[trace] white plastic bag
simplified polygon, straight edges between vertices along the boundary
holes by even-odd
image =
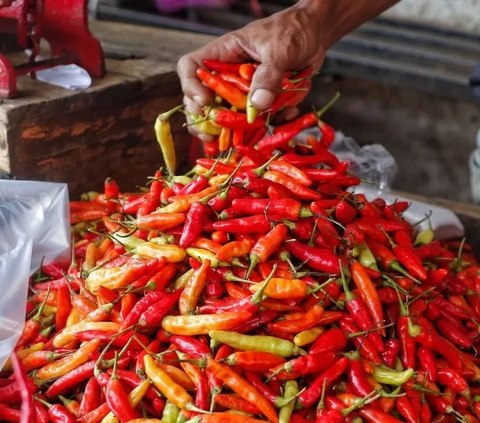
[[[2,368],[12,351],[22,332],[25,320],[26,301],[28,290],[28,279],[39,267],[43,256],[45,264],[60,260],[68,260],[70,243],[70,232],[68,206],[68,192],[66,184],[40,182],[0,180],[0,344],[0,368]]]
[[[436,239],[443,240],[462,237],[465,233],[464,228],[458,217],[451,211],[445,208],[432,205],[417,201],[390,195],[390,188],[397,173],[397,165],[393,156],[381,144],[373,144],[361,146],[353,139],[346,136],[340,131],[335,131],[335,140],[330,149],[341,161],[347,161],[349,165],[349,172],[361,178],[372,182],[372,184],[362,183],[357,187],[352,188],[351,191],[364,194],[370,201],[378,197],[383,199],[390,204],[396,201],[408,201],[412,203],[403,216],[411,223],[420,221],[431,212],[430,222],[435,233]],[[294,140],[304,143],[309,135],[319,139],[321,135],[319,128],[315,126],[302,132]],[[428,228],[428,220],[420,224],[420,230]]]

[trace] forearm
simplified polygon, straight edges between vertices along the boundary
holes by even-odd
[[[330,47],[344,36],[352,31],[363,23],[374,18],[395,4],[400,0],[301,0],[293,7],[300,7],[305,8],[315,21],[327,26],[321,29],[323,36],[323,44],[326,50]]]

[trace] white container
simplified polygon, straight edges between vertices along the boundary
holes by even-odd
[[[470,175],[471,193],[474,204],[480,204],[480,129],[477,134],[476,145],[477,143],[477,148],[471,154],[469,159]]]

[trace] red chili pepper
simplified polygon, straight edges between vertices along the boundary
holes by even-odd
[[[208,211],[208,208],[200,202],[195,202],[191,207],[187,215],[182,235],[180,239],[179,245],[181,248],[185,248],[189,247],[194,240],[196,238],[201,234],[202,230],[202,224],[205,216]]]
[[[283,156],[283,160],[284,160],[291,164],[300,168],[316,165],[322,164],[326,164],[333,168],[337,166],[339,162],[335,155],[325,149],[324,149],[311,156],[305,156],[299,155],[292,153],[288,153]],[[307,173],[308,177],[310,175]]]
[[[360,298],[358,298],[349,290],[348,283],[342,271],[342,278],[343,286],[346,297],[346,303],[347,309],[355,322],[363,331],[369,331],[373,329],[374,325],[370,316],[369,311]],[[381,338],[377,332],[372,332],[368,334],[367,338],[381,354],[385,351],[385,347]]]
[[[241,110],[245,110],[246,108],[247,99],[246,94],[242,92],[235,87],[231,84],[227,82],[222,80],[219,76],[212,74],[205,69],[201,68],[198,68],[196,73],[199,79],[221,97],[228,101],[231,105],[236,107]]]
[[[424,346],[420,346],[418,349],[418,357],[421,365],[424,371],[428,373],[428,380],[433,383],[435,383],[437,379],[437,368],[434,355],[432,351]]]
[[[268,232],[271,228],[271,222],[262,214],[248,217],[233,219],[225,221],[218,221],[213,224],[214,229],[220,231],[224,232],[241,233],[264,233]],[[278,221],[278,218],[274,219]]]
[[[397,340],[399,339],[391,338],[386,342],[385,348],[385,352],[382,355],[382,359],[387,366],[391,368],[394,368],[400,349],[400,342]]]
[[[352,340],[353,344],[358,348],[361,356],[371,361],[375,364],[380,365],[382,361],[378,352],[369,340],[362,336],[353,337]],[[340,321],[340,327],[349,334],[354,334],[359,332],[358,328],[355,324],[352,318],[345,315]]]
[[[281,185],[285,187],[291,191],[296,198],[304,200],[318,200],[322,197],[320,194],[298,183],[293,179],[279,172],[275,171],[268,171],[262,176],[266,179]]]
[[[140,326],[147,327],[152,327],[159,326],[164,316],[170,311],[171,307],[177,303],[184,289],[179,289],[170,294],[166,296],[161,300],[155,303],[142,313],[138,323]]]
[[[94,373],[95,362],[91,361],[82,365],[63,376],[57,379],[49,388],[45,393],[47,398],[54,398],[69,391],[82,382],[93,377]]]
[[[327,250],[312,247],[296,241],[288,242],[284,243],[289,252],[302,262],[307,261],[308,259],[308,264],[312,269],[323,272],[336,275],[340,275],[340,266],[339,262],[345,263],[346,261],[344,257],[338,256]]]
[[[441,318],[435,321],[435,325],[439,331],[444,337],[452,342],[456,345],[462,348],[470,348],[472,345],[470,338],[464,333],[460,330],[448,320],[444,318]]]
[[[232,73],[219,73],[219,77],[223,80],[231,84],[242,92],[247,93],[250,91],[250,83],[242,77]]]
[[[224,72],[238,74],[240,68],[242,64],[230,63],[214,60],[207,59],[203,61],[204,65],[211,70],[216,72],[219,73],[226,73]]]
[[[314,404],[320,398],[324,385],[327,388],[346,371],[349,361],[347,357],[342,357],[333,365],[316,378],[314,382],[304,391],[299,396],[297,400],[303,408],[308,408]]]
[[[409,423],[418,423],[419,417],[407,396],[406,396],[396,398],[396,409],[405,420]]]
[[[437,373],[438,375],[438,382],[441,384],[451,388],[466,398],[470,399],[470,391],[468,383],[460,374],[459,372],[454,369],[448,368],[439,368]]]
[[[90,412],[96,409],[100,404],[101,390],[96,378],[92,377],[87,383],[85,387],[77,418],[81,418]]]
[[[253,404],[247,401],[240,397],[234,396],[230,394],[219,394],[214,397],[215,403],[225,408],[242,412],[252,414],[262,414],[260,410]]]
[[[449,363],[454,369],[460,369],[462,366],[462,358],[460,352],[451,344],[441,337],[430,322],[425,318],[421,316],[414,316],[415,320],[414,321],[415,325],[409,327],[409,333],[414,337],[415,341],[428,348],[441,354]]]
[[[259,214],[265,212],[269,214],[278,215],[288,219],[295,220],[302,217],[310,217],[312,214],[307,208],[303,207],[299,201],[292,199],[281,199],[277,200],[259,199],[252,198],[250,199],[235,199],[232,203],[232,208],[239,213],[246,214]]]
[[[171,342],[181,351],[193,358],[202,358],[211,357],[212,355],[210,348],[202,342],[191,336],[172,335],[170,338]]]
[[[21,414],[20,410],[8,407],[7,405],[0,404],[0,419],[3,421],[10,422],[14,422],[16,423],[21,421]]]
[[[273,320],[277,317],[278,313],[274,311],[262,311],[251,318],[245,322],[238,326],[232,329],[232,331],[242,334],[246,334],[269,322]]]

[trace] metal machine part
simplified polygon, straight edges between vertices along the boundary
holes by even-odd
[[[0,33],[16,34],[18,45],[23,49],[30,49],[31,53],[28,62],[14,66],[8,58],[0,54],[0,98],[13,98],[18,95],[16,77],[21,75],[30,74],[34,79],[36,71],[50,68],[59,64],[76,64],[84,68],[91,76],[99,78],[105,76],[105,66],[103,50],[98,40],[93,37],[88,28],[87,0],[0,0]],[[44,60],[36,61],[42,38],[49,43],[51,51],[51,57]]]

